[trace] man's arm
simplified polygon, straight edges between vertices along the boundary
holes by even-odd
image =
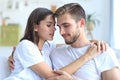
[[[102,80],[120,80],[120,71],[118,67],[115,67],[111,69],[106,71],[102,72],[102,76],[101,74],[102,77]]]

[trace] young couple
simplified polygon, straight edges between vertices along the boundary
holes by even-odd
[[[54,15],[50,10],[49,10],[45,8],[36,8],[29,16],[24,36],[23,37],[20,41],[20,42],[17,46],[15,51],[13,55],[14,63],[14,68],[12,72],[9,77],[4,80],[41,80],[45,79],[50,80],[120,80],[119,65],[117,59],[115,55],[110,48],[107,48],[107,51],[105,43],[98,41],[90,42],[86,36],[85,31],[84,32],[86,22],[86,18],[84,10],[79,4],[75,3],[69,3],[57,9],[57,10]],[[67,45],[63,45],[61,46],[48,43],[47,44],[47,40],[52,40],[54,35],[55,27],[55,16],[57,19],[57,24],[60,30],[60,34],[64,39]],[[61,70],[59,71],[53,71],[53,69],[57,70]],[[105,51],[104,53],[102,52]]]

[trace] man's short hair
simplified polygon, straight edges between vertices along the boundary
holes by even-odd
[[[55,13],[55,17],[58,17],[65,14],[65,13],[69,13],[76,21],[81,20],[79,19],[84,18],[86,21],[86,17],[85,12],[81,5],[77,3],[70,3],[66,4],[57,9]]]

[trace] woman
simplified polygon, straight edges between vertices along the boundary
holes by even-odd
[[[25,80],[41,80],[56,76],[60,75],[56,73],[52,70],[51,60],[50,62],[49,56],[50,52],[58,45],[48,44],[50,43],[44,43],[48,40],[53,40],[54,33],[55,29],[55,19],[53,14],[50,10],[43,8],[36,8],[30,15],[28,19],[28,20],[24,36],[23,37],[20,41],[20,42],[16,48],[15,52],[13,56],[15,62],[14,63],[14,69],[8,78],[4,79],[7,80],[12,80],[16,79]],[[100,49],[96,49],[100,47],[95,46],[97,45],[92,44],[88,51],[87,51],[85,55],[84,55],[80,58],[71,64],[61,69],[62,70],[67,72],[68,68],[71,75],[72,74],[85,63],[89,60],[93,58],[94,57],[99,54]],[[89,55],[91,55],[92,56],[87,58],[85,57]],[[72,68],[76,67],[76,69],[72,70],[71,67],[72,65]],[[63,80],[62,78],[61,80]]]

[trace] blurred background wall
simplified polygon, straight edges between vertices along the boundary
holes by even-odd
[[[80,3],[82,5],[86,12],[86,14],[94,14],[94,15],[98,20],[99,18],[100,24],[96,26],[93,32],[94,34],[93,33],[93,38],[96,39],[103,40],[109,43],[109,37],[110,37],[109,33],[110,21],[109,23],[110,9],[110,0],[0,0],[0,12],[2,13],[2,17],[8,17],[10,18],[6,20],[7,22],[7,24],[18,24],[20,25],[22,30],[21,31],[21,36],[23,35],[24,31],[24,30],[26,26],[27,19],[32,10],[36,8],[37,7],[44,7],[50,9],[54,5],[58,8],[60,6],[66,3],[75,2]],[[55,43],[64,43],[64,41],[60,35],[59,34],[59,30],[58,28],[56,32],[55,39],[52,41]],[[2,21],[0,21],[0,25],[2,25]]]
[[[76,2],[81,4],[85,10],[86,12],[86,14],[92,14],[96,17],[95,18],[99,19],[100,23],[98,26],[97,24],[93,31],[93,39],[103,40],[109,43],[110,36],[109,32],[110,34],[110,19],[109,21],[110,17],[110,0],[0,0],[0,11],[1,15],[0,22],[0,26],[2,26],[2,18],[6,18],[6,25],[11,24],[17,24],[20,26],[21,30],[20,35],[21,38],[24,33],[24,32],[26,25],[27,19],[29,15],[32,11],[34,9],[38,7],[44,7],[50,9],[51,9],[51,7],[55,5],[56,7],[57,8],[65,4],[65,3]],[[62,37],[61,37],[59,33],[59,29],[57,27],[56,35],[55,33],[54,40],[51,42],[56,43],[64,43],[64,41]],[[10,47],[10,50],[12,46],[4,46],[0,45],[0,53],[3,53],[3,51],[9,48],[6,48],[6,47]],[[5,47],[5,48],[4,50],[3,47]],[[2,50],[1,48],[2,47]]]
[[[86,12],[86,15],[92,15],[93,20],[95,20],[99,21],[99,23],[98,25],[97,23],[92,32],[93,34],[93,39],[102,40],[106,42],[114,49],[116,53],[119,53],[120,51],[120,44],[119,39],[118,37],[120,33],[119,29],[119,22],[120,16],[117,16],[120,14],[120,10],[118,10],[119,4],[120,3],[114,0],[0,0],[0,61],[4,59],[3,58],[7,60],[7,59],[11,52],[13,46],[16,46],[16,44],[10,42],[20,41],[19,40],[22,36],[24,33],[24,32],[26,25],[27,19],[29,15],[32,11],[34,9],[38,7],[44,7],[50,9],[54,8],[55,7],[57,8],[65,4],[66,3],[74,2],[78,3],[82,5]],[[59,33],[59,30],[56,26],[57,29],[54,38],[53,43],[64,43],[64,41],[62,37],[61,37]],[[117,54],[118,59],[120,60],[120,54]],[[0,67],[4,64],[5,63],[2,64],[0,64]],[[20,27],[16,29],[14,29],[16,27]],[[6,37],[4,40],[3,37]],[[8,63],[6,62],[5,62],[6,65]],[[113,4],[117,4],[116,6]],[[0,74],[0,76],[4,76],[2,75]],[[12,27],[10,26],[13,26],[13,29]],[[116,16],[113,15],[115,14]],[[89,38],[91,39],[90,36]],[[5,18],[5,22],[4,20]],[[4,32],[4,36],[3,34]],[[6,34],[7,32],[7,36]],[[116,46],[117,44],[117,48]],[[14,32],[15,31],[17,32]],[[12,44],[9,44],[10,43]]]

